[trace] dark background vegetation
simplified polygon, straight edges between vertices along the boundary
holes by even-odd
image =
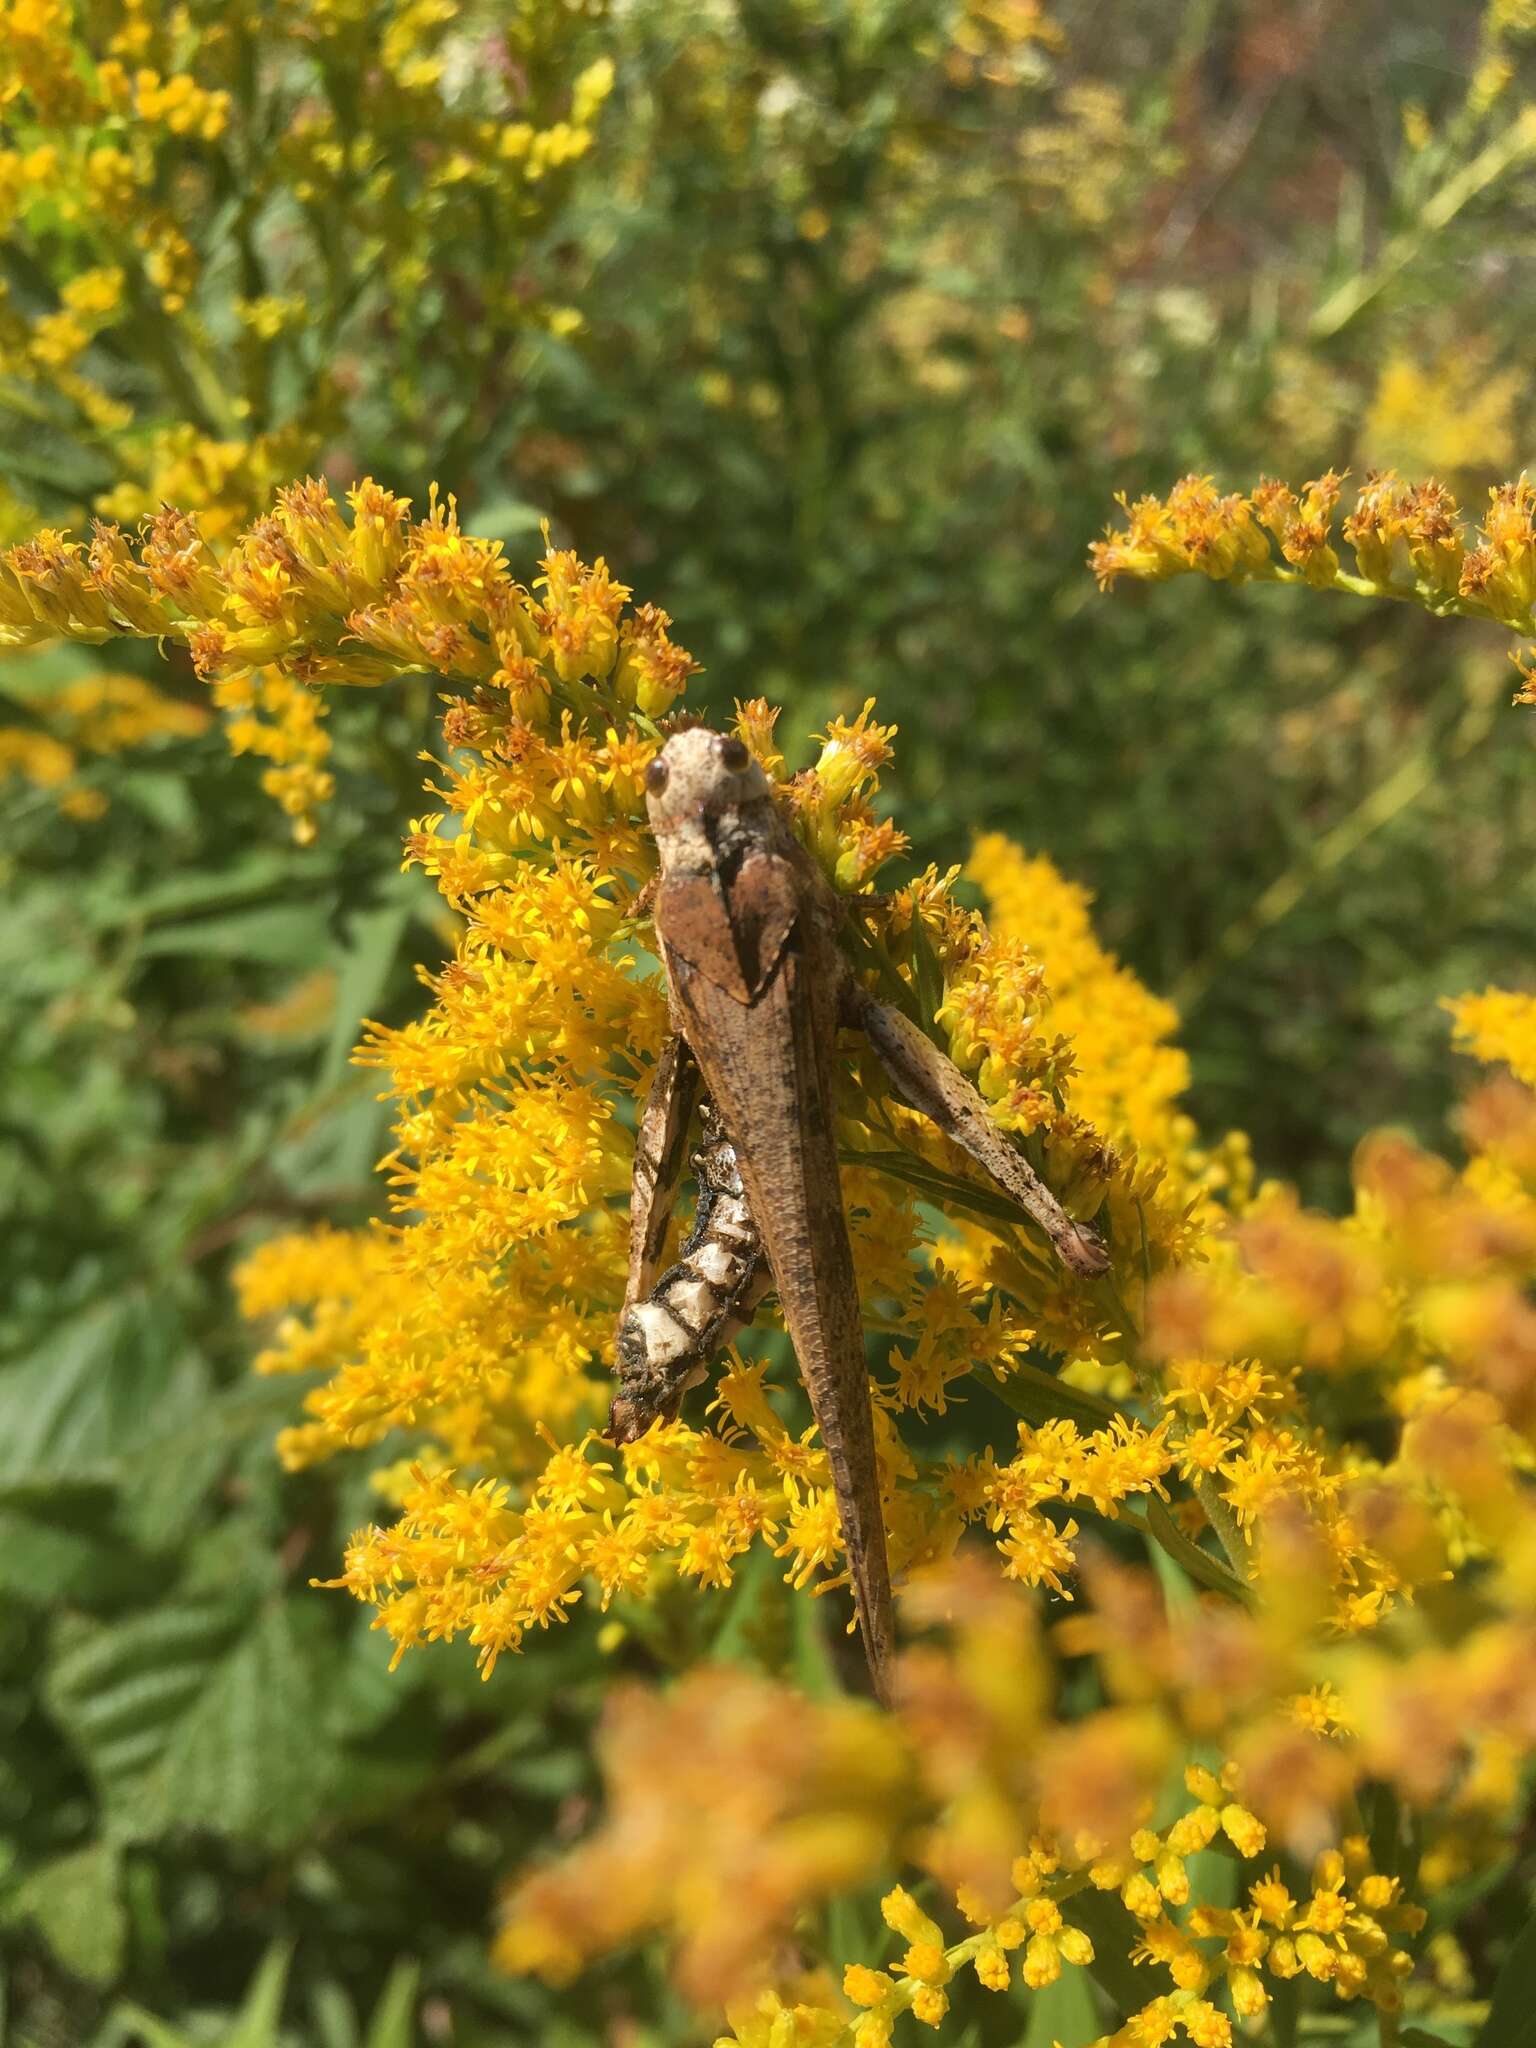
[[[532,286],[581,309],[582,329],[467,350],[450,376],[400,307],[361,295],[337,346],[355,402],[320,453],[338,483],[368,473],[421,499],[432,476],[531,574],[539,517],[673,613],[714,712],[749,694],[782,700],[791,753],[828,714],[874,696],[903,733],[888,793],[922,860],[961,860],[974,831],[1000,827],[1095,891],[1102,936],[1182,1010],[1201,1127],[1250,1131],[1261,1166],[1338,1205],[1356,1140],[1383,1121],[1445,1143],[1456,1083],[1439,996],[1527,978],[1536,925],[1531,738],[1499,635],[1324,595],[1194,584],[1096,595],[1084,558],[1120,491],[1161,490],[1188,468],[1235,486],[1387,461],[1440,472],[1473,503],[1528,447],[1533,175],[1519,154],[1446,216],[1434,199],[1517,120],[1536,73],[1512,39],[1513,80],[1483,107],[1474,84],[1495,49],[1479,11],[1434,0],[1060,0],[1061,45],[1010,38],[1006,4],[636,0],[568,20],[573,54],[614,56],[617,89],[558,209],[508,255]],[[253,1379],[227,1276],[241,1243],[301,1221],[375,1214],[382,1112],[346,1057],[360,1018],[407,1016],[444,942],[425,892],[395,872],[429,706],[408,690],[335,706],[339,794],[305,850],[216,733],[99,764],[108,814],[83,823],[13,782],[0,826],[0,1339],[0,1904],[12,2029],[39,2048],[194,2042],[339,2048],[689,2042],[702,2036],[645,1971],[617,1970],[558,1997],[496,1980],[483,1959],[497,1881],[525,1854],[582,1820],[591,1724],[613,1669],[586,1617],[480,1686],[465,1656],[418,1652],[392,1677],[360,1611],[310,1588],[375,1504],[360,1471],[283,1478],[269,1448],[296,1388]],[[446,239],[421,288],[425,313],[474,337],[491,254]],[[694,1655],[723,1617],[699,1601],[620,1654],[636,1670]],[[0,449],[44,517],[84,510],[18,422]],[[17,661],[0,683],[27,717],[88,655]],[[985,2039],[1024,2040],[1019,2007],[995,2000]],[[402,426],[392,401],[403,381],[425,396]]]

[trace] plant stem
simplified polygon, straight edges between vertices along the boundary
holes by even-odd
[[[1197,1583],[1247,1605],[1253,1597],[1246,1582],[1184,1535],[1160,1498],[1154,1494],[1148,1494],[1146,1516],[1137,1515],[1128,1501],[1121,1501],[1116,1518],[1128,1523],[1156,1543]]]
[[[1314,312],[1307,328],[1312,340],[1326,340],[1337,334],[1417,256],[1425,243],[1454,219],[1465,205],[1536,148],[1536,115],[1528,107],[1497,137],[1423,203],[1414,222],[1388,240],[1375,264],[1340,286]]]
[[[1202,1475],[1194,1483],[1194,1491],[1235,1575],[1246,1584],[1251,1581],[1248,1545],[1238,1522],[1210,1475]]]
[[[1434,736],[1419,743],[1345,816],[1315,841],[1306,856],[1273,880],[1245,912],[1227,926],[1208,953],[1185,971],[1170,992],[1170,1000],[1185,1017],[1207,995],[1221,970],[1244,956],[1269,929],[1290,915],[1322,879],[1339,869],[1371,836],[1403,812],[1443,778],[1446,763],[1464,758],[1490,731],[1497,713],[1497,700],[1491,695],[1469,705],[1449,738]]]

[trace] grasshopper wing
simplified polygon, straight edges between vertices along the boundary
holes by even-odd
[[[843,970],[834,937],[812,907],[793,862],[778,853],[755,852],[730,883],[662,883],[655,913],[679,1022],[732,1140],[828,1458],[869,1665],[877,1693],[886,1699],[893,1637],[892,1602],[861,1315],[842,1201],[834,1131],[835,1032]],[[738,975],[717,981],[710,967],[723,956],[718,942],[706,949],[696,925],[706,915],[715,931],[729,930]],[[744,881],[739,917],[735,890]],[[700,887],[712,893],[706,909]]]
[[[689,1121],[698,1093],[699,1073],[683,1040],[675,1034],[666,1041],[656,1063],[650,1089],[638,1123],[631,1186],[629,1263],[624,1303],[625,1312],[650,1291],[655,1281],[665,1236],[685,1158]]]

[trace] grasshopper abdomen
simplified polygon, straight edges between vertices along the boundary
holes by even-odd
[[[693,1225],[675,1263],[658,1278],[648,1295],[628,1308],[618,1327],[616,1354],[620,1385],[612,1405],[609,1433],[620,1444],[634,1441],[658,1421],[675,1419],[686,1391],[703,1380],[711,1361],[745,1327],[770,1284],[766,1258],[742,1183],[735,1149],[711,1103],[701,1105],[702,1140],[691,1159],[699,1192]]]

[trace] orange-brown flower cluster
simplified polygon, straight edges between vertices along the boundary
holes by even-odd
[[[514,583],[497,544],[463,534],[453,505],[432,494],[426,518],[412,522],[410,503],[365,480],[347,493],[348,521],[325,485],[311,479],[280,491],[275,507],[218,554],[193,516],[167,507],[148,520],[136,548],[117,526],[98,520],[89,545],[49,530],[0,556],[0,646],[22,647],[60,636],[95,643],[120,635],[183,641],[227,722],[233,747],[269,759],[264,781],[306,838],[331,787],[319,683],[376,686],[412,671],[502,690],[523,711],[596,708],[610,717],[661,715],[682,689],[694,664],[668,639],[666,615],[647,605],[619,620],[629,593],[600,562],[591,570],[555,550],[531,590]]]
[[[1055,1719],[1058,1678],[1026,1599],[975,1569],[920,1580],[908,1602],[908,1621],[942,1621],[941,1636],[903,1653],[894,1715],[804,1696],[730,1670],[692,1673],[670,1697],[625,1696],[602,1747],[608,1811],[589,1841],[527,1877],[510,1897],[502,1960],[557,1977],[645,1930],[666,1934],[691,1994],[729,2004],[734,2043],[813,2040],[886,2048],[903,2017],[938,2027],[964,1983],[1039,1991],[1069,1970],[1093,1970],[1109,1937],[1148,1978],[1139,2006],[1112,1974],[1121,2023],[1101,2048],[1178,2040],[1235,2048],[1233,2021],[1262,2018],[1281,1985],[1301,1978],[1338,2001],[1366,2000],[1388,2015],[1400,2012],[1424,1918],[1388,1845],[1383,1865],[1348,1815],[1350,1785],[1377,1775],[1429,1808],[1484,1745],[1529,1754],[1536,1735],[1517,1695],[1534,1643],[1479,1645],[1457,1691],[1460,1733],[1415,1759],[1407,1738],[1428,1733],[1428,1693],[1450,1677],[1445,1651],[1419,1642],[1356,1644],[1334,1657],[1337,1685],[1292,1691],[1308,1634],[1296,1611],[1168,1608],[1149,1576],[1102,1564],[1093,1571],[1094,1610],[1054,1635],[1066,1658],[1099,1647],[1109,1701],[1072,1722]],[[794,1971],[793,1927],[828,1892],[879,1876],[896,1861],[915,1874],[881,1901],[893,1945],[878,1961],[840,1957],[841,1980]],[[1511,1793],[1474,1768],[1455,1798],[1506,1804]],[[1192,1736],[1246,1762],[1181,1765]],[[1213,1847],[1240,1866],[1227,1889]]]
[[[1433,612],[1492,619],[1523,635],[1536,629],[1536,485],[1524,475],[1492,489],[1479,531],[1471,535],[1450,490],[1433,480],[1405,485],[1390,470],[1368,474],[1337,531],[1334,524],[1344,479],[1330,471],[1298,494],[1280,482],[1262,481],[1250,495],[1219,493],[1211,477],[1187,476],[1165,498],[1121,499],[1128,525],[1092,545],[1090,560],[1102,589],[1124,576],[1155,581],[1196,571],[1214,580],[1269,580],[1417,602]],[[1336,543],[1340,539],[1354,553],[1355,572],[1344,569]]]

